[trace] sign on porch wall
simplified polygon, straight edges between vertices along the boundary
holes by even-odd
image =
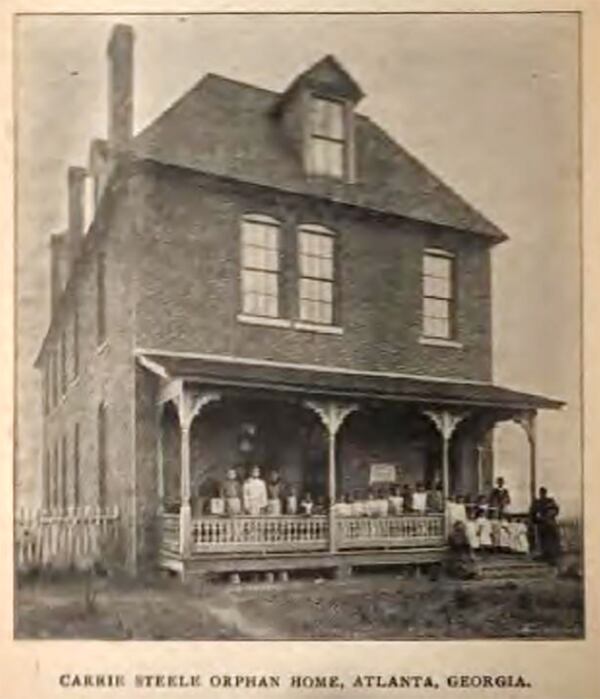
[[[378,483],[391,483],[396,482],[397,474],[396,465],[388,463],[370,463],[370,469],[369,484]]]

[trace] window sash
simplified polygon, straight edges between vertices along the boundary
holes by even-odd
[[[343,103],[338,101],[316,97],[313,96],[311,104],[311,135],[324,137],[333,140],[342,142],[345,140],[344,107]]]
[[[453,269],[454,261],[452,257],[443,254],[425,253],[423,260],[423,301],[422,312],[423,316],[422,331],[425,336],[442,339],[449,339],[453,333],[452,323],[454,298],[453,285]]]
[[[280,231],[278,222],[249,218],[242,219],[241,252],[241,282],[242,312],[249,315],[272,317],[279,317],[279,273],[280,269],[279,252]]]
[[[341,141],[332,140],[316,136],[312,136],[311,141],[311,169],[313,174],[342,178],[344,174],[345,143]]]
[[[335,270],[334,263],[334,239],[331,233],[299,228],[299,235],[299,315],[301,320],[320,324],[329,325],[333,324]]]

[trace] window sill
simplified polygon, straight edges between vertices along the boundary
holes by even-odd
[[[293,325],[294,329],[305,331],[327,334],[342,335],[343,333],[343,328],[339,326],[327,325],[322,325],[308,322],[296,321]]]
[[[457,341],[448,339],[428,337],[421,336],[419,339],[420,344],[434,346],[446,347],[450,348],[463,349],[463,344]]]
[[[286,319],[266,316],[258,316],[243,314],[237,314],[237,320],[240,322],[255,325],[284,328],[291,328],[291,321]]]

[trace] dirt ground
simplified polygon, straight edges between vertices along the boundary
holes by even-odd
[[[31,580],[20,583],[16,593],[15,632],[17,638],[167,639],[365,639],[554,638],[575,638],[583,635],[583,593],[581,581],[561,578],[468,581],[408,579],[392,573],[380,573],[339,580],[309,579],[272,584],[257,582],[234,586],[222,584],[183,585],[177,580],[158,579],[143,583],[120,580],[94,580],[93,595],[86,595],[86,579]]]

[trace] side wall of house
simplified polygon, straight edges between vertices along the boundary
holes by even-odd
[[[149,177],[151,214],[138,238],[138,266],[140,297],[137,312],[137,345],[147,349],[208,353],[369,370],[483,380],[491,378],[490,247],[475,236],[417,222],[374,216],[306,198],[231,185],[214,186],[205,178],[178,169],[157,167]],[[342,336],[289,328],[249,325],[237,319],[240,308],[240,218],[250,212],[272,215],[282,223],[281,290],[284,318],[297,319],[297,225],[310,222],[322,224],[336,232],[338,313]],[[455,255],[457,346],[435,346],[421,343],[422,258],[425,247],[441,247]]]
[[[88,234],[96,239],[86,241],[85,250],[76,264],[75,283],[67,291],[64,302],[53,321],[51,333],[42,362],[43,368],[53,353],[58,357],[58,403],[52,407],[52,399],[44,421],[44,468],[46,487],[57,496],[47,498],[47,504],[64,506],[98,506],[100,493],[99,448],[99,409],[102,404],[105,408],[106,440],[105,503],[107,507],[119,506],[122,526],[121,550],[117,552],[119,561],[132,569],[134,565],[135,538],[133,432],[133,305],[129,261],[131,257],[131,220],[127,184],[123,182],[102,205],[93,228]],[[98,341],[98,292],[97,271],[99,253],[105,256],[105,340]],[[63,335],[65,339],[67,380],[64,392],[60,390],[61,344]],[[78,325],[79,371],[75,372],[75,313]],[[75,492],[77,450],[78,454],[79,498]],[[63,463],[62,444],[66,444],[66,456]],[[58,466],[55,462],[54,453],[58,453]],[[76,429],[79,443],[76,451]]]

